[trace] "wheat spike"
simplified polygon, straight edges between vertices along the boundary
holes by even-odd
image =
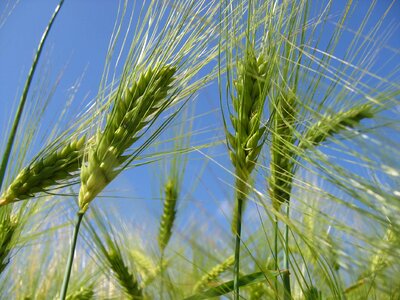
[[[294,155],[293,151],[294,137],[294,127],[297,114],[296,109],[296,103],[295,96],[290,93],[286,94],[279,94],[273,103],[275,111],[272,128],[272,134],[271,155],[270,170],[271,174],[269,178],[269,191],[274,208],[278,210],[281,204],[290,200],[290,196],[293,174],[293,163]]]
[[[0,274],[2,273],[7,266],[9,262],[9,255],[12,248],[10,245],[15,233],[18,226],[18,225],[17,221],[6,217],[0,225]]]
[[[60,181],[69,179],[74,176],[72,173],[77,171],[80,166],[82,158],[85,141],[85,137],[84,136],[69,143],[60,150],[48,153],[41,158],[34,161],[28,166],[21,170],[15,179],[1,197],[0,205],[5,205],[16,201],[34,197],[36,193],[44,192],[49,188],[58,185]]]
[[[197,282],[194,287],[193,292],[198,292],[203,290],[208,287],[208,286],[211,282],[215,280],[223,273],[228,269],[234,264],[234,256],[230,256],[223,262],[215,266]]]
[[[230,159],[235,168],[236,182],[236,199],[245,199],[249,191],[248,185],[251,173],[254,168],[262,147],[262,142],[265,131],[265,127],[261,123],[263,108],[265,100],[267,84],[265,78],[267,70],[267,64],[262,55],[257,58],[252,52],[249,52],[244,63],[239,63],[237,74],[237,79],[234,83],[238,97],[233,97],[233,107],[236,114],[229,114],[234,131],[233,135],[226,130],[227,142],[228,142]],[[238,208],[238,202],[236,200],[232,224],[234,233],[236,221],[239,213]]]
[[[172,229],[176,215],[176,206],[178,195],[177,184],[173,179],[169,179],[165,185],[165,196],[163,212],[161,219],[159,232],[158,237],[158,241],[160,249],[164,250],[168,243],[172,234]]]
[[[306,149],[312,146],[317,146],[325,141],[329,137],[343,130],[347,127],[353,127],[358,124],[362,120],[368,118],[372,118],[375,114],[373,105],[369,104],[362,104],[351,108],[345,111],[341,111],[337,113],[324,115],[320,120],[309,127],[303,135],[303,137],[299,144],[299,148]]]
[[[98,132],[95,139],[98,142],[88,149],[86,160],[82,166],[81,175],[81,186],[79,194],[79,204],[82,211],[86,210],[89,203],[93,200],[96,195],[102,191],[107,184],[113,180],[118,173],[117,168],[124,162],[125,158],[123,154],[139,137],[140,131],[151,121],[151,117],[156,117],[165,107],[165,100],[176,69],[170,66],[150,68],[141,74],[137,80],[133,82],[131,87],[125,89],[121,96],[117,99],[112,111],[108,116],[105,128],[103,132]]]
[[[143,299],[143,292],[139,284],[133,274],[129,272],[128,268],[125,264],[120,252],[112,250],[108,253],[107,257],[110,267],[113,271],[119,283],[123,288],[130,299],[135,300]]]

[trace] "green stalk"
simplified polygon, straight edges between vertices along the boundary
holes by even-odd
[[[73,263],[74,257],[77,241],[80,225],[84,215],[84,212],[80,211],[77,214],[77,221],[74,229],[72,241],[68,259],[64,277],[62,287],[60,298],[60,300],[65,300],[66,298],[67,290]]]
[[[161,279],[160,288],[160,300],[163,300],[164,286],[164,269],[163,265],[164,261],[164,249],[162,249],[160,260],[160,275]]]
[[[239,284],[240,262],[240,252],[241,234],[243,203],[243,199],[240,197],[238,197],[237,202],[238,208],[237,212],[236,225],[236,231],[235,248],[234,259],[235,257],[234,268],[234,300],[238,300],[240,298],[239,293]]]
[[[14,142],[19,123],[21,118],[22,114],[26,101],[28,93],[38,62],[40,56],[45,42],[49,32],[60,9],[64,1],[65,0],[61,0],[55,10],[43,34],[38,46],[37,50],[24,87],[23,92],[20,99],[19,104],[14,120],[7,143],[0,168],[0,189],[1,189],[3,182],[9,159],[10,155]]]
[[[285,247],[284,258],[285,270],[289,270],[290,265],[289,260],[289,228],[288,224],[285,224],[285,234],[284,247]],[[290,278],[290,274],[291,273],[287,272],[283,274],[284,295],[284,300],[288,300],[292,299],[291,295]],[[287,203],[286,208],[286,215],[289,220],[289,216],[290,208],[289,203]]]

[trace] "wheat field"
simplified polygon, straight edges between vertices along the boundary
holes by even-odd
[[[8,0],[0,5],[0,61],[3,67],[0,73],[0,160],[0,299],[129,299],[142,300],[249,299],[319,300],[326,299],[400,299],[400,98],[400,5],[399,1],[267,0],[165,0],[90,2],[71,0],[55,0],[45,4]]]

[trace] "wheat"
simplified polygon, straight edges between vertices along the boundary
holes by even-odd
[[[237,93],[237,97],[233,97],[233,107],[236,114],[229,114],[234,131],[234,135],[226,131],[227,140],[229,147],[229,153],[232,164],[235,168],[236,182],[235,186],[236,190],[236,199],[245,199],[249,193],[249,189],[248,185],[251,173],[254,168],[262,147],[262,142],[265,129],[261,122],[262,115],[266,92],[266,86],[265,75],[267,71],[267,64],[261,54],[257,59],[253,52],[249,52],[244,63],[239,63],[237,73],[238,79],[234,82]],[[236,201],[232,225],[233,232],[236,232],[237,219],[240,212],[238,206],[239,201]]]
[[[230,256],[223,262],[215,266],[196,283],[193,292],[198,292],[203,290],[208,287],[208,286],[211,282],[215,280],[223,273],[233,265],[235,261],[234,256]]]
[[[48,152],[40,158],[34,161],[29,165],[23,169],[22,169],[8,188],[1,196],[0,205],[5,205],[16,201],[34,197],[36,193],[45,192],[50,188],[57,186],[62,181],[72,178],[74,175],[73,173],[79,170],[85,142],[85,136],[84,136],[69,143],[60,150],[49,153]]]
[[[134,300],[143,299],[143,292],[139,284],[133,274],[129,272],[128,268],[125,264],[121,254],[116,248],[108,253],[107,258],[110,268],[115,273],[115,277],[117,278],[119,283],[123,288],[130,299]]]
[[[178,195],[177,184],[175,180],[169,179],[165,185],[165,196],[163,213],[161,219],[159,232],[158,237],[158,241],[160,249],[164,250],[168,243],[172,234],[172,229],[176,215],[176,206]]]
[[[88,205],[94,198],[99,193],[103,190],[105,186],[115,178],[119,171],[117,168],[127,159],[122,154],[140,137],[139,134],[142,129],[165,108],[166,104],[165,100],[176,69],[170,66],[150,68],[141,74],[137,80],[133,82],[131,87],[125,88],[118,99],[117,99],[112,111],[108,116],[105,128],[103,132],[98,132],[95,139],[97,143],[88,149],[87,159],[82,166],[81,175],[81,186],[79,194],[79,203],[81,211],[85,211]]]
[[[296,104],[294,95],[290,93],[286,94],[279,94],[273,103],[275,113],[274,114],[272,129],[272,142],[270,150],[271,154],[270,170],[271,174],[269,178],[269,191],[274,208],[278,210],[281,204],[290,200],[290,196],[293,174],[293,163],[294,155],[293,151],[294,135],[294,128],[296,117]]]
[[[355,106],[345,111],[341,111],[333,114],[327,114],[323,116],[320,120],[309,127],[304,134],[299,144],[299,148],[306,149],[312,146],[317,146],[325,141],[329,137],[343,130],[347,127],[353,127],[358,124],[362,120],[368,118],[372,118],[375,114],[373,105],[369,104],[360,104],[362,105]]]
[[[7,266],[9,262],[9,256],[10,252],[12,249],[12,243],[11,243],[14,237],[18,225],[17,221],[12,219],[13,218],[7,218],[3,220],[3,221],[0,225],[0,274],[2,273]]]

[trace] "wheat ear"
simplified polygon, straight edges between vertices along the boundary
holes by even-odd
[[[236,182],[235,186],[236,190],[236,199],[245,199],[249,192],[249,182],[251,173],[254,168],[262,147],[262,142],[265,129],[261,122],[264,103],[265,101],[265,75],[267,71],[267,65],[262,55],[256,58],[254,54],[249,53],[244,63],[239,63],[237,73],[237,79],[234,83],[236,88],[237,96],[232,99],[234,110],[236,114],[229,114],[234,131],[233,135],[226,130],[230,158],[232,163],[235,168]],[[236,221],[240,212],[238,206],[238,201],[236,201],[232,226],[233,233],[236,233]]]
[[[273,206],[278,211],[282,203],[289,202],[292,184],[294,155],[293,151],[294,139],[294,128],[297,115],[295,98],[293,94],[290,93],[286,94],[279,94],[273,102],[274,115],[273,119],[272,132],[271,155],[269,185],[269,191]]]
[[[108,183],[112,181],[119,172],[118,168],[126,159],[123,154],[139,137],[140,131],[151,121],[151,117],[157,117],[160,112],[165,108],[166,102],[164,101],[170,88],[176,69],[170,66],[150,68],[141,74],[137,80],[133,82],[131,87],[127,87],[116,100],[116,102],[111,113],[108,117],[104,131],[96,134],[96,143],[88,149],[86,160],[82,166],[81,175],[81,186],[79,194],[79,203],[81,211],[85,211],[88,205],[104,188]]]
[[[230,134],[226,129],[226,133],[229,149],[230,158],[235,169],[235,203],[232,222],[232,231],[235,235],[234,291],[235,299],[239,298],[239,284],[241,231],[242,223],[242,214],[249,191],[249,185],[250,177],[255,165],[262,147],[265,128],[261,123],[263,109],[265,101],[267,84],[266,78],[267,64],[262,55],[257,58],[254,54],[253,48],[249,47],[243,63],[239,62],[237,73],[237,80],[234,82],[236,90],[236,97],[232,97],[233,107],[236,114],[229,114],[235,134]]]
[[[360,104],[362,105],[355,106],[345,111],[341,111],[337,113],[333,114],[327,114],[323,116],[320,120],[309,127],[305,132],[302,139],[299,143],[299,148],[305,149],[309,148],[313,146],[317,146],[322,143],[328,138],[333,135],[343,130],[347,127],[353,127],[358,124],[362,120],[368,118],[372,118],[375,114],[375,110],[373,105],[369,104]]]
[[[3,221],[0,225],[0,274],[2,273],[7,266],[9,262],[9,255],[12,248],[11,245],[10,247],[12,241],[18,225],[17,221],[12,219],[13,218],[7,218],[3,220]]]
[[[58,185],[60,181],[69,179],[74,176],[72,173],[77,171],[80,167],[85,141],[85,137],[84,136],[69,143],[60,150],[48,153],[41,158],[34,161],[29,165],[23,169],[22,169],[8,188],[1,196],[0,205],[5,205],[16,201],[34,197],[36,193],[43,192],[50,188]]]
[[[223,273],[231,267],[234,263],[234,256],[230,256],[223,262],[215,266],[196,283],[193,290],[194,293],[201,291],[207,288],[210,283],[215,280]]]
[[[133,274],[129,272],[128,268],[125,264],[122,255],[116,248],[108,253],[107,258],[109,265],[111,269],[115,274],[116,278],[117,278],[119,283],[123,288],[130,299],[134,300],[143,299],[143,292],[139,284]]]
[[[174,179],[169,179],[165,185],[165,196],[163,212],[161,219],[159,232],[158,237],[159,248],[163,251],[167,245],[169,241],[172,234],[172,229],[176,215],[176,207],[178,195],[178,190],[177,183]]]

